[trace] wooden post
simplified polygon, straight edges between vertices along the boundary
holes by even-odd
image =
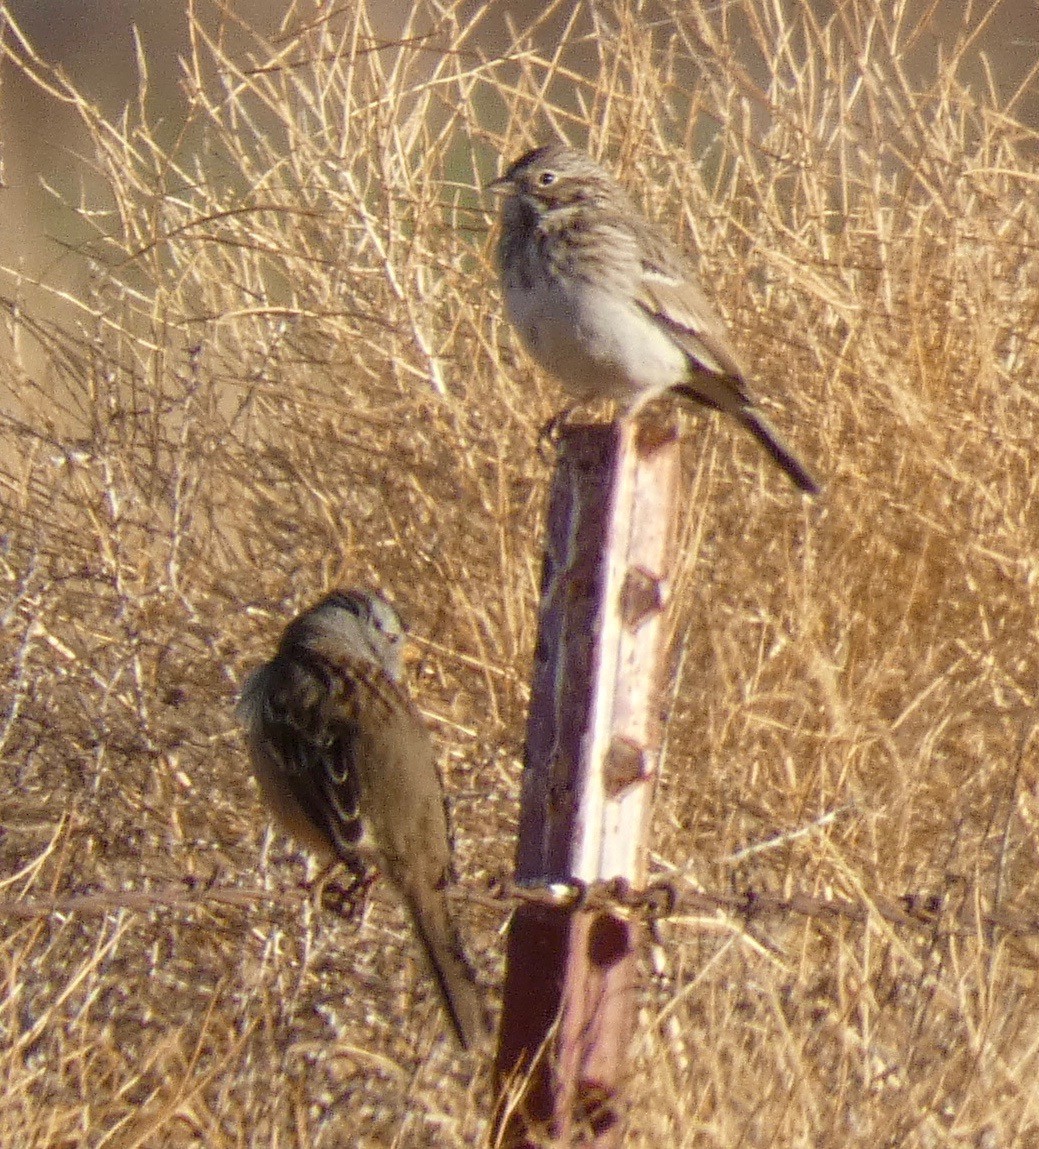
[[[522,791],[516,880],[530,885],[624,879],[638,889],[645,881],[648,828],[662,733],[663,609],[667,602],[675,547],[675,514],[679,469],[678,438],[672,426],[626,421],[606,426],[574,426],[563,431],[550,500]],[[616,1146],[623,1131],[627,1055],[633,1045],[635,954],[639,923],[612,912],[525,904],[516,911],[509,932],[502,1022],[495,1069],[500,1101],[496,1132],[504,1146],[563,1145]]]

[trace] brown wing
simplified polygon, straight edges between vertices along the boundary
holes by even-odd
[[[672,389],[675,393],[730,414],[737,418],[760,442],[799,488],[813,495],[819,491],[818,483],[757,406],[755,396],[747,383],[745,371],[719,313],[709,301],[692,266],[656,229],[647,224],[642,237],[642,277],[636,300],[688,355],[690,370],[688,379]]]
[[[305,845],[329,857],[348,859],[365,844],[355,763],[359,748],[353,696],[356,686],[346,677],[332,672],[323,661],[296,656],[275,659],[268,676],[269,688],[251,738],[256,778],[285,828]]]
[[[642,252],[642,277],[636,301],[665,328],[691,359],[695,372],[742,381],[746,373],[720,315],[703,290],[696,271],[680,251],[655,227],[646,221],[640,229],[640,248]]]

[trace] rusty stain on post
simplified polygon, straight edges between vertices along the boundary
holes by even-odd
[[[563,432],[550,496],[516,860],[516,880],[531,883],[622,878],[638,889],[645,881],[648,828],[662,733],[663,616],[673,566],[679,463],[677,435],[673,427],[625,422],[602,426],[572,426]],[[559,1144],[617,1145],[623,1126],[626,1062],[634,1028],[634,958],[638,923],[614,913],[523,904],[510,926],[503,1016],[495,1071],[504,1104],[498,1116],[501,1145],[540,1145],[548,1134]]]

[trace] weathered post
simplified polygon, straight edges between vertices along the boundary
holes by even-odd
[[[668,600],[674,555],[679,453],[674,427],[628,421],[602,426],[574,426],[562,432],[548,515],[536,652],[528,723],[516,868],[516,881],[534,886],[620,879],[638,888],[645,880],[648,829],[662,734],[664,608]],[[502,1023],[496,1065],[500,1104],[496,1127],[502,1145],[616,1145],[623,1130],[627,1058],[635,1030],[635,955],[639,922],[609,908],[575,908],[531,903],[517,908],[509,933]]]

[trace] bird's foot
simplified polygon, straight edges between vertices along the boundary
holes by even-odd
[[[553,462],[561,435],[566,423],[576,408],[577,404],[572,404],[563,408],[548,419],[541,427],[538,434],[538,450],[541,457],[547,464]]]

